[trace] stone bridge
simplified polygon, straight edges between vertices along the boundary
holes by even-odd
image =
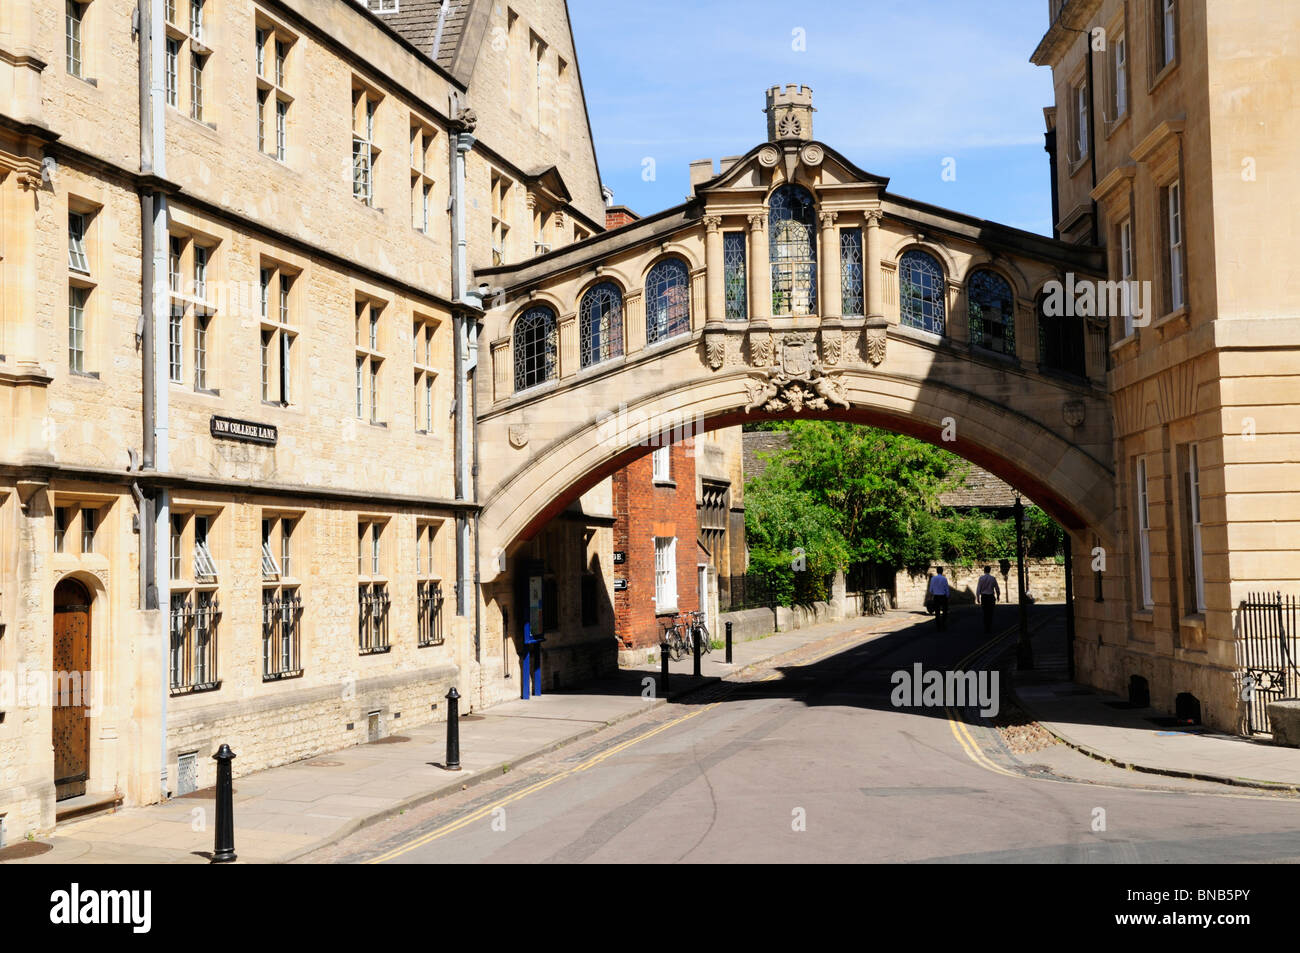
[[[1091,319],[1049,316],[1042,304],[1053,283],[1087,282],[1105,275],[1101,253],[894,196],[886,180],[863,171],[811,135],[811,107],[803,108],[801,88],[769,92],[769,140],[744,156],[693,165],[693,194],[685,204],[519,265],[478,271],[477,279],[489,289],[478,379],[480,574],[486,584],[505,570],[508,555],[589,489],[661,440],[771,417],[830,417],[914,435],[976,462],[1021,490],[1082,540],[1113,540],[1114,496],[1111,413],[1105,389],[1107,328]]]

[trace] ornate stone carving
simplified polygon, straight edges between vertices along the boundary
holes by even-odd
[[[770,366],[773,362],[774,339],[770,331],[762,331],[751,331],[749,338],[750,362],[752,366],[761,368]]]
[[[838,217],[838,213],[834,211],[820,211],[818,215],[822,229],[828,229],[833,227]]]
[[[767,216],[763,214],[753,214],[748,217],[748,221],[751,231],[758,232],[762,232],[766,230]]]
[[[706,328],[704,336],[706,359],[710,368],[715,371],[720,370],[726,360],[726,332],[721,330],[711,330]]]
[[[773,413],[791,410],[798,413],[805,409],[825,411],[833,405],[848,409],[850,405],[845,385],[838,374],[828,374],[821,361],[816,359],[812,341],[792,337],[783,340],[779,364],[752,378],[745,384],[749,400],[746,413],[758,409]]]
[[[714,233],[720,230],[722,224],[722,220],[721,216],[713,215],[708,215],[703,217],[703,221],[707,232]]]
[[[842,330],[835,328],[824,328],[821,333],[822,353],[822,361],[829,366],[833,366],[839,363],[842,355],[844,338]]]
[[[1068,400],[1064,402],[1062,410],[1064,422],[1072,428],[1078,427],[1083,424],[1086,417],[1086,404],[1081,400]]]
[[[880,210],[869,210],[864,213],[867,226],[878,225],[883,217],[883,212]]]
[[[529,437],[527,425],[519,424],[511,424],[508,429],[508,438],[511,445],[517,449],[522,449],[529,443]]]
[[[476,113],[472,108],[466,107],[461,107],[456,112],[454,117],[449,124],[453,132],[460,133],[474,133],[477,123],[477,117]]]
[[[824,150],[819,144],[811,143],[803,147],[800,153],[800,157],[804,165],[811,167],[816,167],[821,165],[825,156]]]
[[[885,358],[887,343],[887,324],[882,320],[876,323],[869,322],[865,325],[863,335],[863,344],[864,356],[873,367],[879,366]]]
[[[780,152],[774,147],[769,145],[762,148],[759,152],[757,158],[761,166],[768,168],[772,168],[776,166],[780,159]]]

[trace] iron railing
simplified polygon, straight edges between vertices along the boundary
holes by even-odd
[[[445,638],[442,625],[442,611],[444,598],[440,581],[420,582],[418,589],[418,647],[425,647],[443,644]]]
[[[1300,692],[1300,642],[1297,638],[1298,601],[1295,596],[1276,593],[1250,593],[1240,605],[1237,622],[1237,642],[1241,684],[1241,696],[1246,704],[1246,727],[1251,734],[1272,732],[1267,708],[1269,702],[1296,697]]]
[[[725,580],[725,589],[730,595],[729,610],[734,611],[753,608],[770,608],[775,606],[775,595],[768,579],[764,576],[753,574],[742,574],[719,578],[719,591],[724,589],[723,580]]]
[[[264,664],[263,681],[270,681],[302,675],[300,659],[300,626],[302,611],[302,602],[296,589],[266,589],[263,596],[263,658]]]
[[[215,593],[199,592],[172,595],[170,611],[170,668],[169,689],[172,695],[211,690],[220,687],[217,665],[219,603]]]

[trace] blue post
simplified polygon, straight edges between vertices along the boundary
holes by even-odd
[[[541,644],[544,640],[544,636],[533,637],[530,623],[525,623],[524,636],[524,654],[521,674],[522,678],[521,697],[526,700],[531,696],[538,697],[542,696],[542,675],[541,671],[542,657],[542,649]]]
[[[529,700],[531,687],[531,650],[532,644],[530,624],[525,622],[523,645],[524,649],[521,664],[521,700]]]

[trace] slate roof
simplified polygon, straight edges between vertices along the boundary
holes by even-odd
[[[450,70],[465,33],[465,28],[473,6],[483,0],[399,0],[397,13],[385,13],[372,9],[381,19],[408,41],[435,60],[440,67]],[[444,2],[451,2],[436,55],[432,48],[438,28],[438,23]]]

